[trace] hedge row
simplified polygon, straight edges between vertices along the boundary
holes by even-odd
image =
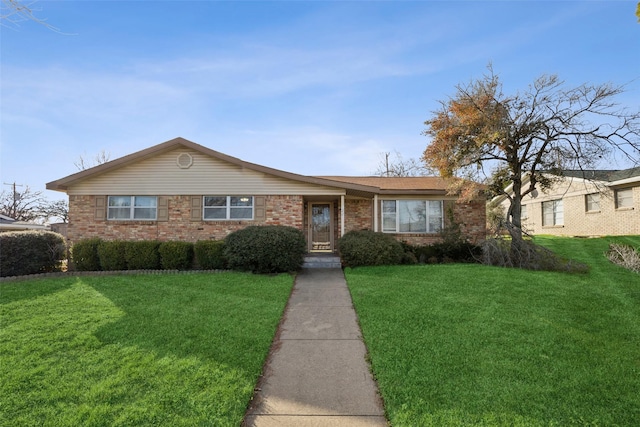
[[[78,271],[103,271],[126,270],[155,270],[159,269],[176,270],[186,270],[194,267],[194,243],[171,241],[166,242],[152,241],[125,241],[119,240],[105,241],[99,238],[92,238],[79,241],[71,247],[71,257],[74,269]],[[213,241],[197,242],[198,246],[214,245],[218,243]],[[205,266],[200,268],[211,269]]]
[[[292,227],[280,226],[251,226],[230,234],[224,241],[199,241],[195,243],[176,241],[161,242],[155,241],[104,241],[99,238],[84,239],[74,244],[71,250],[73,265],[77,271],[150,270],[158,269],[185,270],[194,268],[208,270],[229,268],[257,273],[274,273],[298,270],[302,265],[306,248],[305,238],[301,231]]]
[[[17,231],[0,233],[0,277],[15,276],[60,271],[62,263],[66,256],[66,248],[63,237],[59,234],[47,231]]]
[[[481,247],[470,243],[458,234],[443,234],[443,241],[432,245],[416,246],[399,242],[392,236],[384,233],[365,230],[348,232],[337,241],[343,265],[351,267],[381,265],[414,264],[458,262],[478,262],[481,257]]]

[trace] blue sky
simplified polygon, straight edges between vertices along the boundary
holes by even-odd
[[[278,2],[155,1],[38,1],[35,14],[60,30],[56,32],[32,22],[0,27],[0,148],[2,181],[28,185],[34,190],[44,190],[46,183],[78,171],[74,165],[81,155],[89,159],[104,149],[113,159],[180,136],[240,159],[306,175],[368,175],[375,171],[383,153],[397,151],[405,158],[419,157],[429,141],[422,133],[425,121],[444,99],[455,93],[455,85],[482,76],[489,61],[503,82],[506,94],[522,90],[541,74],[557,74],[570,85],[610,82],[629,85],[618,102],[635,110],[640,103],[640,26],[635,18],[635,1],[576,1],[496,2],[428,1],[394,2],[373,1],[331,2],[282,1]],[[65,198],[64,193],[44,192],[51,199]],[[629,167],[628,162],[604,167]]]

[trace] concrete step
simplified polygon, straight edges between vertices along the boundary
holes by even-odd
[[[304,257],[304,261],[303,268],[342,268],[340,257],[339,256],[325,255],[319,256],[309,255]]]

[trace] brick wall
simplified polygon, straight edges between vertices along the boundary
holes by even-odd
[[[586,212],[585,194],[579,194],[568,196],[547,197],[544,201],[561,199],[563,204],[563,211],[564,219],[562,225],[542,225],[542,201],[529,199],[526,201],[527,217],[523,224],[524,229],[528,232],[534,234],[540,234],[574,236],[632,235],[640,234],[640,187],[633,187],[633,194],[634,207],[617,209],[614,200],[614,192],[609,190],[600,196],[600,210],[595,212]]]
[[[95,196],[69,196],[69,220],[67,237],[70,243],[89,237],[99,237],[105,240],[156,240],[163,241],[172,240],[189,241],[194,242],[198,240],[222,239],[232,232],[250,225],[284,225],[303,229],[303,201],[301,196],[266,196],[266,215],[264,220],[256,221],[239,221],[235,220],[221,221],[191,221],[191,196],[168,196],[169,221],[108,221],[104,219],[94,220],[95,210]]]
[[[483,241],[486,236],[486,204],[484,199],[477,199],[470,202],[458,203],[451,201],[445,201],[445,224],[449,223],[448,209],[452,208],[455,221],[461,225],[462,232],[471,242],[478,243]],[[346,199],[345,204],[345,232],[353,230],[373,230],[373,204],[371,200],[361,199]],[[432,244],[441,241],[440,235],[419,233],[411,234],[404,233],[393,235],[397,240],[406,242],[415,245],[423,245]],[[339,209],[336,208],[337,228],[339,237]],[[378,224],[382,223],[380,217]],[[378,213],[381,215],[381,208]]]
[[[608,188],[598,187],[591,183],[580,180],[564,180],[553,186],[550,190],[542,191],[535,197],[529,195],[524,198],[522,203],[526,208],[526,215],[523,215],[523,229],[530,234],[537,234],[575,236],[632,235],[640,234],[640,186],[633,187],[633,207],[617,209],[614,198],[615,192]],[[562,200],[564,220],[562,225],[543,225],[542,203],[553,200]],[[600,193],[600,209],[595,212],[587,212],[585,195]],[[506,213],[508,206],[508,201],[503,201],[502,206]]]

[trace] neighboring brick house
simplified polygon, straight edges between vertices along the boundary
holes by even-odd
[[[307,239],[309,252],[331,252],[335,250],[337,239],[347,231],[365,229],[380,231],[392,234],[402,241],[425,244],[440,240],[439,232],[448,220],[448,209],[471,240],[480,242],[485,236],[485,204],[483,198],[467,203],[456,203],[456,197],[447,195],[445,180],[435,177],[389,178],[371,177],[319,177],[299,175],[246,162],[215,151],[181,138],[177,138],[49,183],[47,189],[65,192],[69,195],[69,218],[67,237],[71,244],[81,239],[97,236],[107,240],[173,240],[192,241],[224,238],[229,233],[250,225],[284,225],[302,229]]]
[[[549,190],[531,193],[522,200],[523,229],[530,234],[540,234],[578,236],[631,235],[640,234],[640,167],[623,170],[591,170],[587,171],[565,170],[562,177],[554,176],[556,181]],[[493,199],[492,203],[500,204],[506,213],[508,206],[508,201],[503,195]],[[524,188],[529,178],[525,178]]]

